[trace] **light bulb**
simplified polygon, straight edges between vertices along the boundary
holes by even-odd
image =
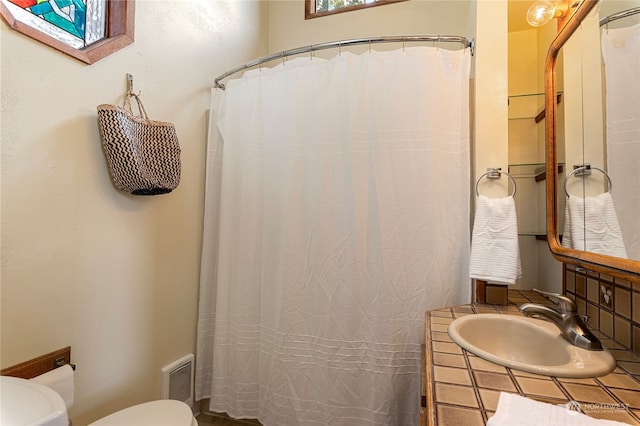
[[[527,22],[532,26],[536,27],[544,25],[551,21],[555,17],[556,11],[556,3],[548,0],[537,0],[534,4],[530,6],[527,12],[526,17]]]

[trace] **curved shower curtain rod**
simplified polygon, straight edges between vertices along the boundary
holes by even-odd
[[[600,27],[616,20],[624,18],[640,13],[640,7],[633,7],[635,8],[628,9],[608,16],[604,18],[599,21],[599,25]]]
[[[386,43],[393,42],[399,43],[412,42],[453,42],[462,44],[463,48],[470,47],[472,56],[474,53],[475,41],[462,36],[440,35],[429,35],[382,36],[369,38],[348,39],[317,44],[291,49],[271,54],[267,56],[256,59],[234,68],[218,76],[214,81],[216,87],[225,90],[225,85],[220,81],[236,73],[259,65],[266,62],[305,53],[333,48],[338,48],[364,44]]]

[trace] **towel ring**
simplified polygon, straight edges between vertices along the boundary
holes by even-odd
[[[569,197],[569,191],[568,193],[567,183],[573,175],[579,176],[589,175],[591,170],[597,170],[601,172],[607,178],[609,186],[609,193],[613,192],[612,191],[612,181],[610,177],[607,172],[600,168],[589,165],[583,165],[576,168],[568,174],[565,179],[564,186],[566,196]]]
[[[506,172],[501,171],[498,169],[490,169],[480,176],[476,182],[475,187],[476,195],[479,196],[478,185],[481,179],[486,176],[491,175],[487,178],[494,179],[499,179],[502,174],[506,175],[511,181],[513,185],[513,192],[510,197],[515,197],[516,191],[516,182],[512,176]]]

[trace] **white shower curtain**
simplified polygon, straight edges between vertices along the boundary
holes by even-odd
[[[226,92],[215,88],[212,95],[201,284],[196,380],[196,399],[211,398],[210,409],[239,418],[257,418],[266,425],[413,425],[418,423],[420,376],[420,344],[424,342],[424,311],[470,301],[468,269],[469,243],[469,80],[470,52],[416,46],[394,51],[339,55],[331,60],[298,57],[274,68],[249,71],[242,78],[228,82]]]
[[[603,60],[605,65],[606,109],[606,127],[608,172],[612,181],[612,196],[616,209],[621,230],[627,250],[627,254],[630,259],[640,260],[640,222],[637,215],[640,207],[640,23],[630,27],[624,28],[603,30],[602,37]]]

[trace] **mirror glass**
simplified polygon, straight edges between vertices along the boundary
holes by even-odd
[[[564,179],[558,178],[557,190],[566,203],[556,208],[558,228],[563,247],[623,259],[640,261],[640,1],[601,0],[561,48],[556,65],[557,92],[563,94],[563,112],[556,117],[556,137],[557,163],[565,163]]]

